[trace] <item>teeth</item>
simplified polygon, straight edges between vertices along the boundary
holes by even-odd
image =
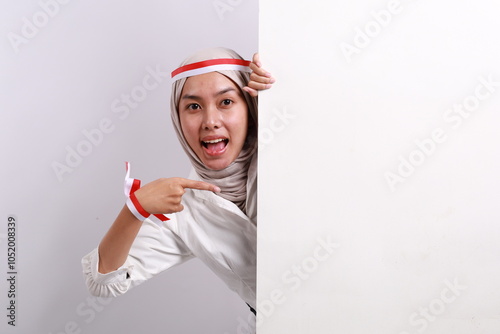
[[[216,140],[204,141],[204,143],[210,143],[214,144],[212,143],[217,143],[225,140],[223,139],[214,139]]]

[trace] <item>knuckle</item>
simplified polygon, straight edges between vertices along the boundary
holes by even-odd
[[[265,89],[266,85],[262,83],[255,82],[251,85],[248,85],[252,88],[256,90],[261,90]]]
[[[210,187],[209,184],[206,183],[201,181],[198,181],[196,185],[198,187],[204,189],[208,189]]]
[[[263,76],[262,76],[258,79],[260,79],[259,82],[264,84],[269,83],[270,79],[270,78]]]

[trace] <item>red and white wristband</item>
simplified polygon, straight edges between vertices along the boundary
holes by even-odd
[[[251,61],[244,60],[240,59],[224,58],[216,59],[207,60],[185,65],[176,69],[171,73],[171,77],[172,81],[175,81],[184,78],[211,72],[223,70],[231,70],[247,72],[252,72],[249,66]]]
[[[158,224],[160,224],[166,221],[170,219],[162,214],[151,214],[146,211],[141,205],[137,199],[134,193],[140,188],[141,181],[137,179],[130,178],[130,163],[126,161],[126,173],[124,185],[124,191],[127,198],[126,204],[131,212],[138,220],[143,221],[148,218]]]

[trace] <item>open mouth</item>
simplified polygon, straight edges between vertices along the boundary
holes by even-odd
[[[217,139],[202,141],[201,143],[205,150],[208,154],[215,155],[223,153],[225,150],[229,141],[229,139],[225,138],[219,138]]]

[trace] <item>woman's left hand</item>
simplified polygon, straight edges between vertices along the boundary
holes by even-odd
[[[272,87],[272,85],[275,81],[271,74],[261,67],[262,65],[260,61],[259,54],[255,53],[253,57],[252,61],[250,65],[252,72],[250,76],[250,80],[247,87],[242,88],[252,96],[256,98],[259,90],[264,90],[268,89]]]

